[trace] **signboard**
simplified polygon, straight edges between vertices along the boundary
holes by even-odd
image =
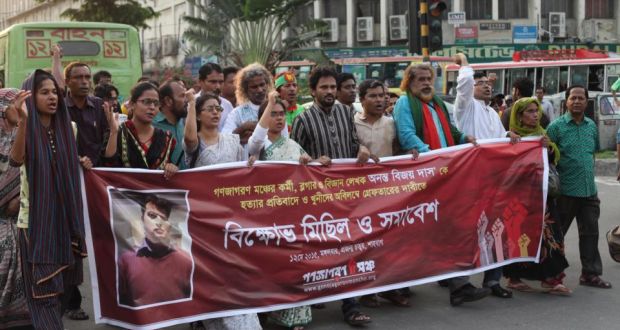
[[[479,25],[479,42],[483,44],[507,44],[512,43],[512,37],[511,22],[480,22]]]
[[[482,31],[499,31],[510,30],[511,28],[511,23],[509,22],[485,22],[483,23],[479,23],[480,29]]]
[[[455,27],[455,36],[456,44],[478,44],[478,26],[472,26],[470,27]]]
[[[465,24],[466,20],[466,13],[464,12],[449,12],[448,15],[448,24],[454,25],[459,26],[457,25]]]
[[[513,41],[515,44],[520,43],[536,43],[538,39],[538,33],[536,25],[515,25],[513,29]]]

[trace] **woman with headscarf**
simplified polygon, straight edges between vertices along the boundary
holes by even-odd
[[[24,288],[16,223],[19,210],[19,195],[20,189],[19,168],[9,166],[10,151],[15,138],[19,119],[16,104],[22,104],[27,93],[16,89],[5,88],[0,90],[0,245],[2,249],[0,253],[0,329],[31,325]]]
[[[23,82],[22,89],[26,91],[26,107],[16,102],[15,106],[19,114],[19,122],[14,144],[11,151],[10,161],[12,166],[20,166],[20,208],[17,225],[24,278],[24,285],[33,326],[37,329],[63,329],[62,313],[65,306],[63,298],[71,296],[71,291],[83,281],[82,260],[86,255],[84,236],[83,211],[79,172],[80,160],[78,156],[74,130],[57,83],[52,75],[42,70],[37,70]],[[93,164],[81,164],[87,168]]]
[[[504,274],[509,280],[508,287],[515,290],[525,292],[536,291],[528,285],[521,281],[521,277],[532,280],[540,280],[542,288],[550,294],[569,295],[573,292],[563,284],[564,272],[568,265],[564,252],[563,234],[558,221],[558,214],[555,197],[548,196],[543,231],[543,238],[541,244],[540,263],[518,263],[510,265],[504,268]],[[540,123],[543,112],[542,106],[538,100],[530,97],[520,99],[514,103],[510,118],[510,130],[523,137],[530,136],[543,136],[543,145],[548,149],[549,161],[554,164],[558,163],[560,156],[559,150],[555,144],[550,141]]]

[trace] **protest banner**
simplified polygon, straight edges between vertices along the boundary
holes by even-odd
[[[382,163],[359,166],[352,160],[336,161],[331,167],[305,166],[289,162],[263,162],[250,167],[243,163],[217,165],[180,172],[166,181],[161,172],[124,169],[96,169],[85,172],[83,190],[91,276],[96,321],[131,328],[154,328],[209,318],[282,309],[356,296],[471,274],[515,262],[538,260],[546,192],[547,155],[539,140],[527,139],[513,146],[502,140],[482,141],[479,146],[463,145],[424,153],[416,160],[403,156],[382,159]],[[169,248],[163,251],[145,245],[145,238],[165,242]]]

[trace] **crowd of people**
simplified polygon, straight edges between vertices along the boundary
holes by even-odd
[[[589,90],[577,84],[566,89],[566,114],[556,117],[542,98],[543,89],[533,90],[532,82],[522,78],[514,82],[511,107],[497,101],[491,89],[493,78],[472,69],[462,53],[454,59],[460,67],[453,114],[434,90],[435,70],[426,63],[408,66],[401,84],[402,95],[391,93],[383,82],[374,79],[357,82],[354,76],[326,67],[316,66],[309,75],[309,87],[314,101],[308,109],[297,103],[299,89],[294,71],[273,75],[257,62],[243,68],[223,67],[209,62],[200,68],[196,88],[177,78],[160,83],[142,78],[133,88],[127,101],[118,103],[119,92],[107,71],[92,73],[88,64],[75,62],[61,68],[61,50],[55,46],[51,71],[36,70],[20,86],[0,89],[0,230],[2,250],[0,261],[0,327],[63,329],[63,316],[79,321],[90,318],[81,307],[82,261],[87,255],[78,169],[97,167],[119,167],[163,170],[164,177],[170,179],[178,170],[244,160],[251,166],[255,160],[293,160],[305,165],[313,161],[329,167],[332,159],[353,158],[361,165],[389,156],[409,154],[414,162],[420,153],[466,143],[477,144],[477,139],[508,138],[514,145],[527,136],[538,136],[559,176],[562,190],[547,199],[540,263],[519,263],[486,271],[481,287],[473,285],[468,277],[456,277],[438,283],[449,288],[449,304],[456,306],[490,296],[510,299],[515,291],[528,292],[543,289],[550,294],[569,295],[573,291],[562,282],[568,265],[564,252],[564,237],[575,217],[578,223],[581,270],[579,284],[607,289],[613,285],[602,279],[602,263],[598,248],[600,203],[594,178],[594,153],[597,149],[598,131],[595,123],[584,115]],[[191,322],[190,329],[257,329],[269,322],[292,329],[302,329],[324,305],[318,304],[258,315],[252,314]],[[410,306],[411,292],[407,288],[342,300],[343,321],[355,327],[371,322],[371,318],[360,307],[379,307],[383,299],[401,307]],[[147,238],[145,255],[170,252]],[[541,288],[530,287],[523,279],[539,281]],[[354,105],[358,97],[363,111],[356,111]],[[502,276],[507,278],[506,287],[501,285]],[[610,234],[620,237],[618,228]]]

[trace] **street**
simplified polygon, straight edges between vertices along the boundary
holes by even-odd
[[[435,284],[430,284],[413,287],[412,306],[408,308],[397,307],[382,299],[382,306],[376,309],[363,308],[363,311],[371,315],[373,321],[365,329],[447,329],[451,328],[468,329],[521,329],[525,328],[546,329],[618,329],[620,322],[620,316],[617,312],[620,304],[620,264],[615,262],[610,258],[604,234],[612,227],[620,223],[620,204],[618,200],[620,193],[620,184],[612,177],[597,177],[596,181],[598,186],[601,203],[601,216],[599,222],[600,237],[599,246],[603,264],[603,277],[615,286],[609,290],[592,288],[578,285],[580,267],[576,221],[565,238],[567,256],[570,266],[566,272],[565,284],[574,291],[571,297],[552,296],[544,293],[525,293],[515,292],[512,299],[502,299],[491,296],[478,302],[467,303],[459,307],[450,307],[448,290]],[[353,329],[342,321],[339,302],[332,302],[323,310],[313,310],[313,321],[306,329]],[[81,288],[84,299],[82,306],[92,319],[87,321],[71,321],[66,319],[65,328],[73,330],[84,329],[113,329],[114,327],[103,325],[95,325],[89,276],[85,276],[85,283]],[[482,275],[472,276],[472,283],[478,286],[482,280]],[[167,329],[189,329],[189,325],[180,325]],[[537,288],[539,283],[527,282]],[[267,329],[277,329],[270,325]]]

